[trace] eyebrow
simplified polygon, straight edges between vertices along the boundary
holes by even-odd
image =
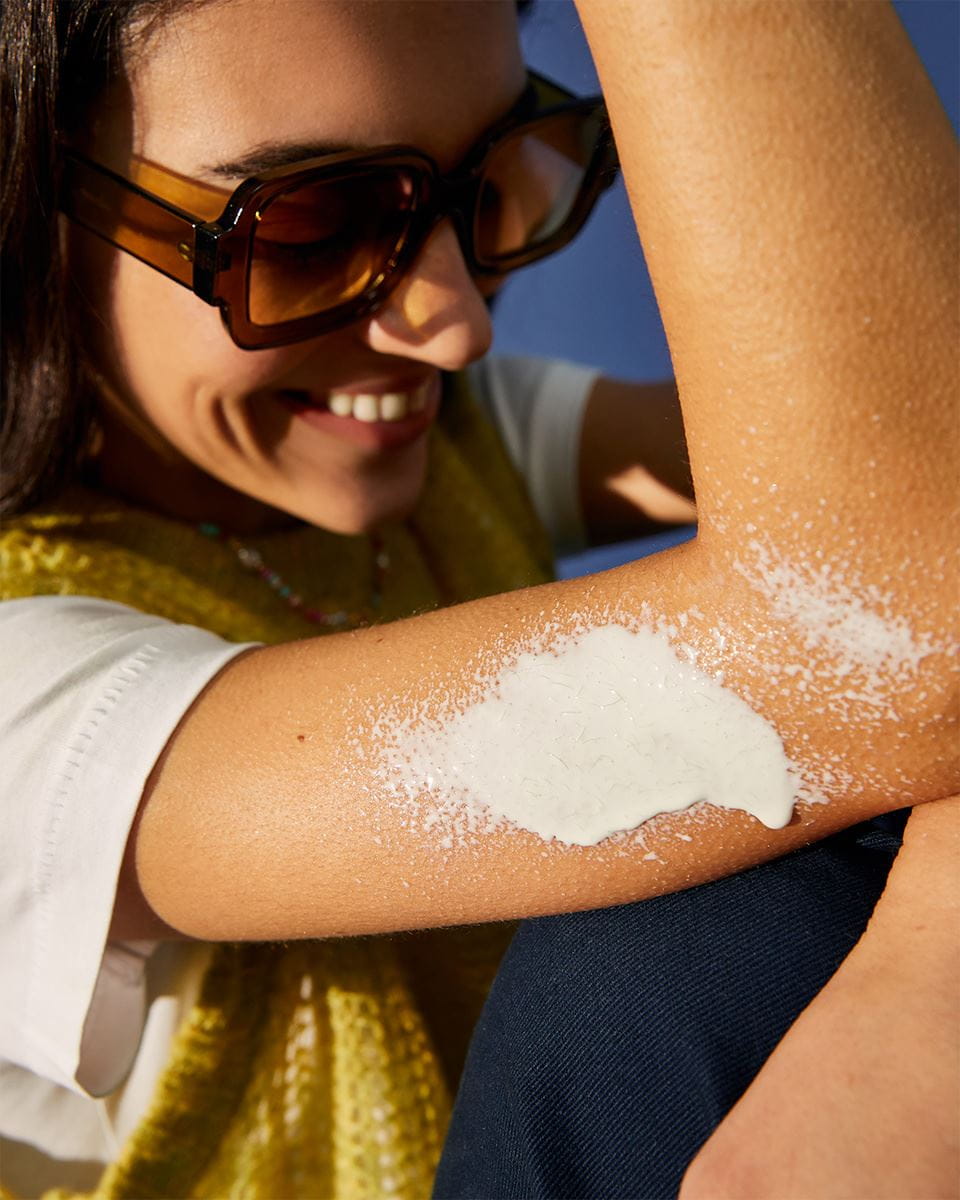
[[[202,167],[201,172],[206,175],[227,179],[245,179],[271,169],[293,165],[312,159],[343,152],[365,149],[377,149],[376,145],[364,147],[349,143],[316,141],[299,142],[273,141],[260,143],[240,158],[227,160]],[[527,83],[507,113],[518,110],[526,101],[531,89],[528,76]]]
[[[204,174],[224,178],[247,178],[278,167],[284,167],[315,158],[361,148],[348,143],[326,142],[266,142],[258,145],[241,157],[211,164],[201,168]]]

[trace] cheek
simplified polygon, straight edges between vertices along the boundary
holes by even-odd
[[[79,230],[71,249],[71,264],[78,292],[84,297],[84,338],[98,369],[122,403],[141,412],[169,441],[183,449],[208,436],[217,423],[222,405],[232,421],[239,420],[272,441],[279,431],[265,428],[253,405],[246,402],[253,393],[289,386],[326,388],[333,364],[349,364],[360,377],[371,374],[369,356],[360,345],[356,331],[344,331],[288,347],[252,351],[239,349],[226,332],[218,309],[203,302],[186,289],[99,238]]]
[[[223,328],[218,310],[205,304],[190,292],[128,255],[118,255],[111,281],[109,315],[119,368],[134,386],[135,394],[145,380],[209,371],[220,375],[240,353]]]
[[[77,319],[87,351],[97,369],[122,391],[137,396],[144,381],[166,380],[179,373],[187,373],[204,363],[215,371],[240,355],[223,328],[218,310],[200,301],[191,292],[98,237],[72,225],[68,230],[68,262]]]
[[[222,323],[219,310],[207,304],[182,287],[128,255],[116,254],[109,287],[108,318],[113,349],[110,376],[123,393],[149,413],[159,405],[167,412],[172,401],[206,397],[229,401],[273,384],[286,356],[283,351],[243,351],[232,342]]]

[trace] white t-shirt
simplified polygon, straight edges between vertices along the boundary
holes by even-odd
[[[210,680],[247,647],[98,598],[43,596],[0,603],[0,748],[0,964],[0,1180],[25,1200],[52,1186],[89,1189],[144,1114],[182,1016],[191,1007],[212,949],[208,944],[181,942],[110,942],[107,938],[124,848],[146,779],[183,714]],[[559,553],[577,550],[584,542],[577,484],[577,458],[583,409],[598,372],[545,359],[489,358],[470,369],[475,390],[498,427]]]

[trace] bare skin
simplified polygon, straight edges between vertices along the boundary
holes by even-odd
[[[913,75],[919,68],[884,11],[779,6],[798,26],[790,41],[751,8],[756,35],[769,41],[767,63],[788,55],[805,82],[802,96],[741,60],[735,27],[676,10],[672,22],[636,13],[629,60],[612,47],[625,13],[602,6],[584,13],[610,100],[627,177],[645,179],[633,199],[674,350],[702,531],[696,545],[596,578],[483,601],[384,628],[253,652],[226,670],[191,709],[151,781],[136,838],[136,876],[152,909],[174,929],[208,939],[315,936],[501,917],[612,903],[670,890],[757,862],[880,811],[944,796],[955,786],[949,662],[950,606],[945,563],[952,549],[945,502],[955,472],[952,277],[936,267],[955,236],[942,202],[953,183],[953,146],[941,112]],[[514,832],[495,835],[450,856],[408,831],[370,773],[376,746],[365,742],[371,718],[399,694],[417,701],[463,693],[489,646],[539,635],[544,621],[601,623],[613,608],[639,613],[650,596],[667,619],[697,609],[685,636],[779,730],[790,758],[817,776],[826,760],[843,763],[845,785],[826,789],[830,804],[801,809],[790,828],[773,832],[738,814],[718,813],[708,823],[681,815],[650,843],[661,862],[639,862],[603,847],[574,851]],[[925,657],[911,690],[890,678],[887,716],[853,709],[841,726],[829,706],[844,684],[830,649],[809,651],[796,624],[734,568],[751,526],[794,563],[823,561],[887,597],[888,610],[941,649]],[[916,84],[918,98],[891,116],[856,73],[878,69]],[[812,655],[821,674],[813,693],[797,694],[770,677],[771,661]],[[819,138],[830,157],[831,187],[821,190],[806,169],[807,148]],[[701,130],[705,101],[729,112],[726,138]],[[783,149],[774,172],[759,153],[776,131]],[[752,241],[743,242],[734,217],[746,208],[755,215]],[[689,46],[698,46],[711,70],[688,76]],[[862,58],[855,44],[861,32],[873,39],[877,61]],[[882,485],[894,476],[915,481],[907,498]],[[828,64],[836,53],[850,57],[850,69],[834,79]],[[143,104],[161,105],[146,76]],[[733,631],[724,648],[714,635],[721,625]],[[843,155],[852,141],[867,148],[861,157]],[[902,572],[906,551],[923,570]],[[889,255],[883,248],[905,243],[911,252]],[[277,698],[303,697],[294,710]]]
[[[583,2],[583,16],[609,101],[632,200],[674,355],[702,533],[695,545],[597,578],[488,600],[380,629],[253,652],[223,672],[188,713],[152,778],[130,844],[114,929],[121,936],[148,936],[164,929],[208,939],[328,936],[600,906],[673,890],[759,862],[881,811],[945,797],[957,789],[949,559],[958,540],[947,503],[957,474],[956,396],[955,151],[949,128],[890,10],[881,5],[623,4]],[[789,756],[815,777],[828,761],[844,769],[825,806],[802,808],[789,828],[771,832],[739,813],[674,817],[647,840],[657,859],[543,844],[530,835],[503,832],[451,854],[406,829],[370,774],[369,717],[403,694],[413,702],[462,693],[489,646],[538,635],[546,618],[572,625],[640,611],[646,602],[667,620],[697,610],[685,637],[780,732]],[[935,646],[908,689],[893,676],[885,681],[885,715],[851,709],[840,723],[830,709],[848,688],[835,655],[815,652],[818,688],[802,696],[773,679],[770,664],[811,655],[795,622],[735,568],[744,545],[759,538],[795,564],[819,563],[884,595],[888,613]],[[350,353],[435,365],[462,365],[484,344],[477,314],[445,234],[433,245],[427,278],[414,276],[393,314],[352,335]],[[255,457],[226,479],[225,512],[251,493],[271,510],[335,522],[314,492],[290,495],[290,470],[273,477]],[[361,529],[402,507],[418,479],[415,455],[402,475],[383,476],[384,464],[367,464],[379,488],[350,491],[337,527]],[[619,530],[630,460],[601,461],[588,449],[583,484],[600,529]],[[117,383],[195,466],[210,467],[182,424],[151,412],[134,331],[129,331],[129,371]],[[435,147],[430,128],[366,130],[362,137],[416,141],[433,154],[454,156],[489,117],[473,99],[464,109],[456,146]],[[175,128],[162,107],[170,85],[160,46],[134,92],[154,131]],[[444,339],[427,345],[410,331],[411,312],[422,322],[432,306],[455,314]],[[283,58],[298,97],[297,71],[316,61],[303,21]],[[298,360],[276,360],[262,385],[274,389],[318,361],[314,345]],[[250,377],[245,364],[221,402],[241,425]],[[151,306],[166,312],[164,285],[124,262],[125,287],[153,287]],[[381,87],[393,87],[391,59],[377,60],[373,41],[364,65]],[[404,44],[429,46],[413,5],[404,15]],[[645,485],[637,507],[661,518],[657,489]],[[681,483],[668,478],[670,512],[681,517]],[[609,388],[591,403],[595,417],[618,403]],[[191,168],[149,142],[143,149],[189,174]],[[347,21],[347,7],[331,4],[312,9]],[[423,71],[424,114],[437,110]],[[644,477],[664,483],[653,454]],[[714,634],[722,626],[733,633],[723,648]]]
[[[861,943],[783,1041],[745,1096],[695,1159],[681,1189],[682,1200],[805,1200],[809,1197],[955,1197],[958,1193],[956,853],[958,808],[955,798],[914,812],[887,890]],[[870,286],[850,291],[865,300],[861,318],[870,317],[873,300],[894,320],[892,266],[904,252],[940,278],[955,277],[954,235],[920,246],[909,227],[953,220],[955,187],[955,145],[892,13],[876,5],[688,5],[629,6],[583,0],[581,10],[612,103],[611,89],[646,88],[642,97],[630,95],[638,121],[653,120],[661,133],[656,178],[666,155],[682,156],[698,129],[716,145],[690,157],[686,198],[701,196],[697,183],[754,193],[752,212],[795,211],[819,197],[788,185],[788,171],[775,178],[712,169],[724,153],[745,154],[751,132],[759,145],[783,146],[782,162],[806,170],[854,147],[870,146],[878,178],[912,176],[914,186],[875,189],[876,202],[890,202],[888,250],[870,265]],[[796,243],[779,273],[770,272],[770,228],[765,219],[754,244],[762,253],[737,256],[746,270],[737,278],[722,250],[736,244],[729,225],[703,247],[706,260],[694,278],[733,285],[737,300],[725,309],[703,289],[704,308],[687,326],[702,347],[704,310],[735,319],[721,357],[729,364],[741,331],[747,367],[762,395],[765,377],[789,395],[790,375],[812,365],[821,370],[832,341],[825,330],[820,357],[802,339],[785,358],[770,336],[760,355],[752,339],[775,321],[787,331],[815,309],[795,304],[797,282],[827,268],[825,258],[807,258]],[[934,288],[927,298],[929,328],[943,328],[945,356],[932,355],[912,388],[910,376],[919,363],[908,342],[886,357],[911,404],[922,407],[939,394],[949,411],[957,390],[938,386],[937,375],[950,366],[954,304]],[[847,85],[859,91],[858,118],[875,105],[869,126],[844,125],[837,92],[813,90],[800,105],[812,116],[819,95],[823,116],[800,130],[789,124],[791,62],[796,62],[799,79],[842,61]],[[662,222],[671,222],[668,196],[645,189],[633,199],[649,257],[658,257]],[[872,319],[857,330],[855,310],[849,309],[844,324],[851,365],[864,364]],[[882,134],[878,94],[896,96],[901,129],[921,133],[910,154],[896,126]],[[852,44],[860,24],[873,25],[875,57],[855,70]],[[644,51],[628,81],[616,48],[624,38]],[[927,478],[917,463],[906,469],[891,455],[886,478]],[[781,247],[805,235],[802,223],[780,230]],[[927,187],[931,162],[944,163],[943,184]],[[957,451],[956,419],[946,425],[948,455]],[[857,269],[856,254],[834,260],[838,271]],[[851,174],[833,169],[822,178],[847,183]],[[856,208],[856,222],[870,223],[870,209]],[[865,395],[866,370],[850,395]],[[865,99],[870,79],[876,79],[873,102]],[[761,105],[749,102],[755,88],[764,93]],[[906,1130],[912,1131],[909,1152],[903,1153]],[[736,196],[726,211],[742,213]],[[691,383],[703,380],[696,361]],[[680,103],[668,102],[672,84]],[[718,227],[703,221],[699,234]],[[899,54],[883,53],[900,42]]]
[[[184,520],[213,519],[236,531],[255,532],[299,518],[339,532],[356,533],[409,512],[421,490],[426,462],[426,433],[387,454],[320,431],[291,416],[282,399],[284,389],[306,389],[319,398],[342,389],[372,393],[400,392],[437,382],[440,370],[458,370],[487,351],[492,334],[484,297],[467,272],[450,220],[439,224],[408,278],[375,317],[294,346],[251,352],[238,349],[223,330],[218,310],[94,236],[72,228],[72,257],[94,314],[88,329],[104,375],[106,437],[101,459],[104,486]],[[471,5],[431,23],[427,54],[415,18],[419,4],[321,5],[284,0],[284,4],[208,3],[192,6],[139,40],[129,54],[128,78],[117,83],[83,134],[83,148],[98,161],[125,174],[134,156],[228,192],[261,164],[289,154],[309,157],[327,143],[369,148],[395,144],[421,146],[447,171],[515,100],[525,82],[512,5],[504,3]],[[481,70],[466,50],[472,45],[491,67]],[[191,47],[192,70],[183,47]]]

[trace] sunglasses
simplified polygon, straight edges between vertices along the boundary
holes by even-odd
[[[208,304],[218,306],[233,342],[245,349],[275,347],[327,333],[376,312],[415,261],[436,223],[449,216],[454,223],[466,264],[475,276],[499,276],[556,252],[578,234],[600,195],[616,178],[617,158],[604,104],[599,96],[582,100],[532,72],[517,104],[478,141],[457,169],[444,176],[430,156],[406,146],[337,153],[261,172],[231,192],[193,181],[150,163],[136,161],[127,179],[64,147],[60,209],[71,219],[188,288]]]

